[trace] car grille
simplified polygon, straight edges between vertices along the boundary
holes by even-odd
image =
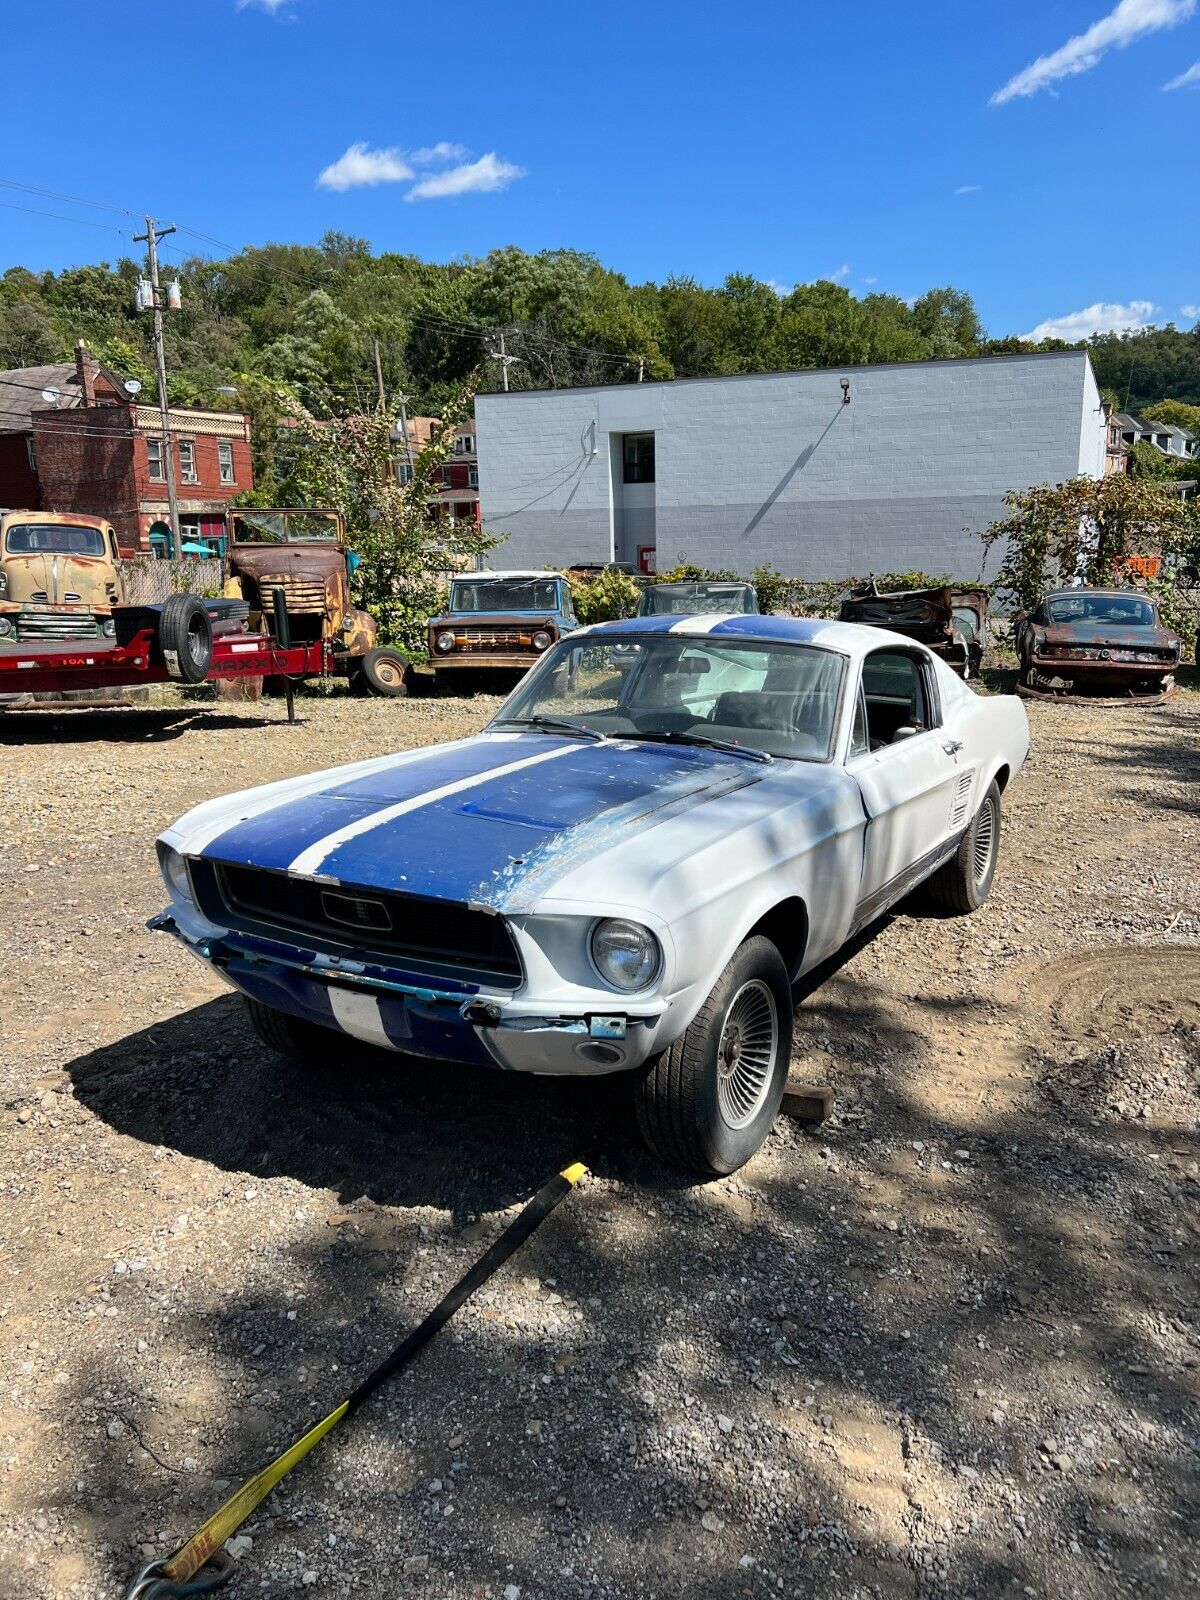
[[[1110,661],[1121,664],[1135,663],[1142,664],[1173,664],[1176,659],[1174,650],[1144,649],[1114,647],[1062,645],[1054,647],[1047,653],[1055,658],[1066,659]]]
[[[456,648],[486,650],[520,648],[532,648],[532,639],[534,632],[545,631],[534,626],[522,631],[480,627],[454,628]]]
[[[82,639],[94,639],[100,636],[100,629],[94,618],[86,614],[22,612],[17,617],[17,637],[23,641]]]
[[[263,574],[257,579],[264,606],[270,607],[270,592],[277,588],[283,590],[287,610],[294,614],[324,614],[327,608],[327,590],[324,582],[321,578],[305,577],[290,573],[277,574]]]
[[[257,868],[193,861],[192,878],[201,907],[212,920],[269,936],[297,932],[319,947],[362,960],[402,961],[428,972],[466,979],[483,978],[514,989],[521,980],[521,965],[507,924],[500,916],[470,908],[462,904],[342,884],[330,885]]]

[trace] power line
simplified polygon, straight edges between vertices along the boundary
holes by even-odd
[[[11,180],[0,178],[0,186],[73,204],[114,212],[134,219],[137,213],[121,207],[24,184]]]
[[[20,205],[12,202],[0,201],[0,207],[20,212],[54,219],[77,225],[80,224],[94,227],[107,232],[113,232],[123,237],[126,231],[113,225],[96,221],[87,218],[73,217],[43,209]]]

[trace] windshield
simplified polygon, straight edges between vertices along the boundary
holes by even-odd
[[[1100,595],[1081,593],[1073,596],[1053,598],[1047,605],[1049,620],[1054,623],[1097,622],[1120,626],[1151,626],[1154,622],[1154,611],[1150,602],[1133,595]]]
[[[6,547],[8,554],[33,554],[44,553],[103,557],[106,553],[104,538],[101,530],[80,525],[79,524],[11,524],[7,532]]]
[[[749,591],[742,585],[719,587],[705,585],[683,588],[667,585],[652,585],[643,591],[637,611],[638,616],[673,614],[720,614],[743,613],[756,609],[749,601]]]
[[[237,512],[233,518],[233,543],[337,543],[339,536],[339,519],[335,513],[309,510],[283,511],[250,511]]]
[[[515,579],[476,578],[469,580],[455,580],[451,586],[450,611],[455,612],[534,611],[554,614],[558,609],[558,584],[556,579]]]
[[[666,634],[631,640],[628,635],[601,640],[562,640],[512,695],[496,719],[496,725],[552,720],[594,735],[721,741],[776,756],[815,761],[831,758],[844,662],[832,652],[799,645],[720,641],[711,637]]]

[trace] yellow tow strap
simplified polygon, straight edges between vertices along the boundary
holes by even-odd
[[[376,1367],[351,1394],[264,1469],[241,1485],[184,1545],[170,1559],[136,1578],[127,1595],[145,1597],[178,1595],[264,1499],[336,1424],[361,1405],[369,1395],[415,1355],[485,1281],[515,1252],[588,1171],[586,1165],[578,1161],[566,1167],[539,1190],[479,1260],[387,1358]],[[203,1587],[215,1587],[223,1578],[217,1576]]]

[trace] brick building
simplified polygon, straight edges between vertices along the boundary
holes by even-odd
[[[123,553],[181,554],[170,537],[165,448],[168,443],[174,459],[181,543],[220,550],[225,534],[225,508],[229,500],[253,487],[249,418],[241,413],[172,407],[169,440],[164,442],[159,407],[140,403],[113,374],[99,368],[80,341],[74,366],[22,369],[0,374],[0,505],[105,516],[116,528]],[[50,403],[41,391],[57,393]]]
[[[435,499],[430,502],[431,513],[437,517],[449,517],[455,521],[480,520],[478,459],[475,423],[473,417],[456,428],[452,455],[441,468],[441,485]],[[414,456],[425,446],[440,427],[439,419],[424,417],[409,418],[408,429],[409,446]],[[397,466],[403,483],[408,468],[402,454]]]

